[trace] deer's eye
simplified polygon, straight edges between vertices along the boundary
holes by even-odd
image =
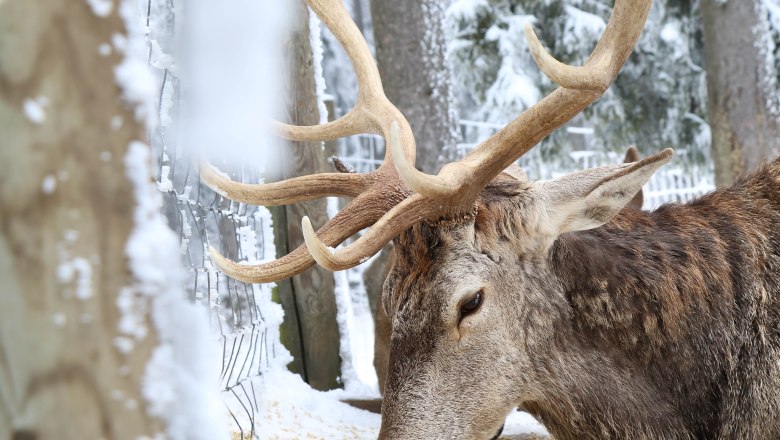
[[[480,290],[472,297],[467,301],[461,305],[460,309],[460,313],[459,322],[463,320],[467,316],[472,314],[478,310],[482,302],[483,296],[483,292],[484,291]]]

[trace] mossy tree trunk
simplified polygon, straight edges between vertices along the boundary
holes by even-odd
[[[317,265],[288,281],[280,281],[279,294],[286,315],[283,330],[288,347],[296,358],[291,366],[292,370],[301,373],[306,381],[315,389],[325,390],[339,387],[341,361],[339,352],[340,336],[336,315],[333,274]],[[302,0],[295,0],[291,11],[295,14],[294,26],[288,45],[289,62],[287,73],[288,100],[287,117],[289,123],[297,125],[314,125],[320,122],[314,75],[314,69],[309,24],[309,11]],[[277,209],[274,221],[285,219],[286,224],[275,227],[276,234],[283,232],[282,244],[277,238],[277,249],[280,256],[304,243],[301,222],[303,216],[309,216],[316,228],[328,221],[326,199],[320,199],[286,206],[283,217]],[[320,142],[290,142],[285,178],[332,171]]]

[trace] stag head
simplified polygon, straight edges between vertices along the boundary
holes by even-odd
[[[560,235],[597,227],[605,223],[628,204],[655,170],[669,159],[670,152],[634,164],[610,166],[578,172],[549,182],[531,183],[503,175],[491,182],[479,195],[474,216],[459,222],[420,223],[401,234],[396,241],[394,262],[384,286],[383,304],[392,322],[390,359],[383,404],[382,438],[450,438],[489,439],[498,432],[507,414],[518,406],[533,409],[557,384],[551,382],[549,358],[566,359],[566,353],[556,353],[558,341],[571,326],[567,322],[570,309],[553,257],[554,244]]]
[[[277,183],[256,185],[234,182],[204,163],[201,170],[202,180],[232,200],[273,206],[325,196],[352,196],[353,202],[315,233],[307,217],[303,222],[306,245],[275,261],[258,265],[238,265],[212,249],[212,258],[227,275],[246,282],[268,282],[292,276],[317,263],[333,271],[356,266],[395,239],[395,262],[383,290],[383,305],[392,322],[390,366],[384,397],[381,438],[491,438],[499,429],[506,415],[516,406],[533,407],[553,388],[548,372],[556,366],[540,362],[538,355],[556,349],[557,327],[566,317],[562,288],[551,257],[561,235],[602,226],[628,204],[656,169],[671,160],[671,149],[637,162],[582,171],[551,181],[531,183],[516,173],[503,171],[534,146],[601,96],[617,75],[634,47],[646,20],[652,0],[618,0],[604,34],[584,67],[564,66],[545,51],[529,24],[525,29],[529,46],[539,67],[560,87],[457,162],[446,165],[435,177],[414,169],[415,145],[410,125],[384,95],[377,67],[363,38],[339,0],[308,0],[309,4],[344,46],[356,71],[359,87],[357,106],[346,115],[332,123],[308,127],[277,126],[280,136],[294,140],[326,140],[361,133],[379,133],[388,143],[385,162],[371,174],[330,173],[301,177]],[[352,244],[337,250],[332,249],[368,225],[373,227]]]

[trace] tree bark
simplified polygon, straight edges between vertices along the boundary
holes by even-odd
[[[756,167],[766,159],[780,154],[780,128],[775,73],[767,43],[770,37],[766,11],[760,0],[744,0],[723,2],[716,0],[702,0],[701,7],[704,31],[705,65],[707,73],[709,118],[712,131],[712,152],[715,165],[716,181],[717,185],[729,185],[740,175]]]
[[[366,0],[352,0],[352,10],[354,19],[357,26],[361,33],[364,33],[365,27],[364,23],[363,6],[363,2]]]
[[[378,65],[387,96],[400,110],[410,122],[417,144],[417,167],[428,173],[436,172],[442,164],[455,159],[455,149],[458,139],[458,123],[451,82],[451,70],[448,63],[444,30],[444,18],[446,3],[438,0],[399,0],[393,1],[373,0],[371,7]]]
[[[121,353],[117,345],[119,313],[117,305],[118,292],[134,283],[124,249],[133,226],[134,190],[127,178],[123,159],[131,141],[145,138],[144,129],[135,122],[133,114],[122,105],[113,72],[122,55],[115,53],[101,57],[97,49],[125,30],[116,8],[106,17],[95,16],[87,2],[59,0],[0,0],[0,192],[0,389],[0,438],[25,439],[111,439],[151,437],[162,430],[160,422],[149,417],[139,384],[157,338],[153,333],[135,342],[132,352]]]
[[[288,304],[284,313],[297,313],[297,323],[300,331],[301,363],[306,381],[315,389],[325,390],[340,387],[340,336],[336,315],[336,308],[333,274],[317,265],[305,272],[292,278],[290,289],[279,288],[280,295],[292,295],[292,299],[282,298],[282,305]],[[310,36],[308,9],[301,0],[295,0],[295,24],[289,43],[288,98],[288,122],[297,125],[317,125],[320,121],[314,76],[313,60]],[[287,249],[278,246],[279,253],[292,250],[304,243],[301,222],[303,216],[309,216],[314,226],[321,226],[328,220],[326,198],[286,206],[287,232]],[[320,142],[290,142],[286,178],[332,171]],[[295,304],[295,310],[290,310],[290,304]],[[292,327],[288,323],[287,332]]]

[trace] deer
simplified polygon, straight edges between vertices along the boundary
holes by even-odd
[[[393,241],[393,262],[383,286],[382,305],[391,323],[390,353],[381,411],[380,439],[488,439],[496,437],[508,413],[519,407],[535,416],[556,439],[780,439],[780,159],[775,159],[727,188],[721,188],[692,202],[665,205],[651,212],[624,208],[654,173],[674,157],[668,148],[632,163],[610,165],[575,172],[550,181],[533,182],[506,170],[519,158],[601,96],[613,82],[633,50],[647,19],[652,0],[616,0],[607,27],[583,66],[564,65],[547,52],[529,24],[525,30],[529,48],[541,71],[559,87],[467,154],[431,176],[415,169],[415,141],[407,120],[386,97],[370,49],[339,0],[308,0],[309,5],[345,48],[358,78],[358,98],[354,109],[335,121],[315,126],[274,125],[279,137],[304,141],[330,140],[363,132],[383,136],[387,149],[383,164],[372,173],[324,173],[265,184],[235,182],[204,161],[200,179],[221,194],[240,203],[276,205],[328,196],[353,198],[350,203],[316,232],[307,217],[302,220],[305,244],[275,261],[240,265],[210,248],[212,261],[227,275],[243,282],[270,282],[295,275],[316,264],[333,271],[355,267]],[[366,232],[347,246],[337,247],[366,227]]]
[[[374,356],[373,363],[377,376],[380,395],[384,393],[384,385],[388,369],[391,332],[391,323],[383,307],[377,307],[384,283],[392,266],[392,251],[382,250],[363,273],[363,281],[373,317],[375,333],[374,342]],[[345,401],[352,405],[378,413],[381,407],[381,401],[371,400],[353,400]],[[624,209],[634,209],[641,210],[644,203],[644,195],[641,188]],[[642,159],[636,146],[629,146],[626,150],[623,162],[627,163],[636,162]],[[341,172],[353,172],[351,168],[338,158],[333,158],[334,167]],[[522,179],[527,179],[525,171],[517,167],[518,176]]]

